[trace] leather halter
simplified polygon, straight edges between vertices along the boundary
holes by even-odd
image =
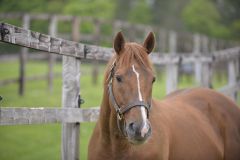
[[[143,101],[136,101],[127,105],[123,106],[120,107],[117,102],[114,96],[112,87],[112,83],[114,74],[114,70],[116,65],[116,61],[114,61],[111,67],[110,73],[107,79],[108,83],[108,89],[109,97],[115,110],[117,114],[117,124],[119,129],[125,137],[126,135],[126,134],[122,129],[120,125],[120,121],[124,119],[124,113],[125,113],[131,109],[135,107],[142,107],[146,108],[147,112],[147,117],[149,117],[149,112],[151,105],[148,104]]]

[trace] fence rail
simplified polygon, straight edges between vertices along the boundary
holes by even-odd
[[[100,112],[99,106],[97,107],[93,107],[84,109],[80,108],[52,108],[42,107],[38,108],[38,107],[33,108],[23,107],[19,108],[13,107],[1,107],[0,110],[0,125],[13,125],[34,124],[55,123],[73,123],[92,122],[96,122],[99,116],[99,112]],[[232,96],[231,95],[234,90],[236,92],[240,90],[240,81],[239,83],[234,85],[228,86],[226,86],[218,90],[220,92],[228,96]]]
[[[46,52],[60,55],[69,56],[82,59],[90,59],[103,60],[108,61],[113,55],[113,49],[111,48],[97,46],[80,43],[53,37],[45,34],[43,34],[19,27],[5,23],[1,22],[1,28],[4,28],[7,33],[0,37],[0,41],[38,50]],[[235,48],[226,49],[218,51],[214,51],[210,52],[212,54],[202,54],[184,53],[171,54],[165,53],[160,54],[155,52],[150,56],[154,64],[161,65],[172,63],[178,63],[180,60],[183,63],[193,63],[197,61],[204,62],[209,62],[233,59],[239,57],[240,53],[240,47],[233,47]],[[36,54],[40,54],[37,51]]]
[[[0,40],[5,42],[38,50],[61,55],[69,56],[77,58],[96,59],[100,60],[101,59],[105,59],[112,55],[112,49],[91,45],[87,45],[80,43],[75,42],[49,36],[50,35],[43,34],[19,27],[11,25],[6,23],[0,22],[1,24],[1,28],[5,30],[6,33],[2,34]]]
[[[0,110],[0,125],[13,125],[34,124],[55,123],[68,123],[95,122],[97,119],[99,115],[99,108],[81,109],[83,108],[45,108],[47,107],[41,108],[36,108],[38,107],[33,108],[21,107],[22,108],[8,107],[1,107]]]

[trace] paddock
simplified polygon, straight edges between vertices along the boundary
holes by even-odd
[[[82,59],[95,60],[104,60],[106,61],[112,57],[112,49],[99,46],[90,45],[66,40],[43,34],[26,29],[2,22],[1,25],[1,41],[4,42],[22,46],[50,53],[61,55],[63,59],[62,65],[63,69],[62,77],[63,81],[62,90],[62,108],[20,108],[0,107],[0,125],[12,125],[33,124],[56,123],[62,123],[62,159],[79,159],[79,143],[79,123],[88,122],[94,122],[98,119],[99,112],[99,108],[81,109],[81,101],[79,81],[80,79],[80,64]],[[171,47],[170,54],[154,54],[150,57],[155,65],[166,65],[167,81],[166,87],[168,93],[177,89],[178,83],[178,73],[179,63],[184,64],[192,63],[195,67],[195,77],[200,86],[210,87],[211,83],[212,65],[220,61],[226,61],[228,65],[228,84],[222,87],[219,91],[227,95],[236,100],[239,89],[239,68],[240,48],[236,47],[212,52],[212,54],[197,54],[199,52],[196,47],[195,54],[176,54],[176,37],[173,33],[169,41]],[[78,27],[78,23],[74,26]],[[196,45],[198,41],[196,37]],[[67,148],[74,148],[70,150]]]

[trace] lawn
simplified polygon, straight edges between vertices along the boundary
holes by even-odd
[[[44,125],[35,125],[13,126],[0,126],[0,160],[6,160],[10,159],[13,160],[18,159],[23,160],[32,159],[36,160],[45,159],[60,159],[61,153],[61,124],[48,124]],[[0,88],[0,95],[4,98],[0,105],[2,107],[61,107],[61,89],[62,83],[61,78],[56,78],[54,81],[54,88],[53,93],[48,92],[47,81],[43,80],[39,81],[32,81],[27,83],[25,96],[22,97],[18,96],[18,84],[13,84],[1,87]],[[99,83],[94,86],[91,83],[91,67],[88,65],[81,65],[84,75],[81,79],[81,93],[86,103],[81,107],[99,106],[101,99],[102,88],[101,83],[102,76],[99,77]],[[86,159],[87,147],[88,141],[90,137],[90,133],[94,127],[94,123],[85,123],[81,125],[81,136],[80,141],[81,155],[81,159]],[[18,63],[13,62],[0,63],[0,79],[15,78],[18,76]],[[42,75],[47,73],[47,64],[43,62],[29,62],[26,67],[26,72],[27,76]],[[61,72],[62,63],[57,63],[53,69],[57,73]],[[99,70],[103,71],[102,65]]]
[[[43,125],[34,125],[12,126],[0,126],[0,160],[43,160],[41,159],[58,160],[61,156],[61,124],[47,124]],[[0,87],[0,95],[4,98],[0,105],[2,107],[61,107],[61,78],[54,78],[54,89],[52,93],[49,92],[47,88],[47,81],[44,80],[27,82],[26,87],[26,94],[22,97],[18,96],[18,84],[13,84]],[[82,75],[80,84],[81,88],[80,92],[85,102],[81,107],[92,107],[100,105],[102,94],[102,83],[104,67],[106,65],[100,65],[100,71],[98,83],[95,85],[92,84],[91,73],[92,68],[91,64],[82,64],[81,67]],[[84,160],[87,159],[87,147],[89,139],[95,123],[82,123],[80,131],[80,159]],[[18,63],[13,61],[14,62],[1,62],[0,67],[0,80],[8,78],[16,78],[18,75]],[[27,76],[47,74],[47,63],[37,61],[32,61],[27,64]],[[157,76],[157,80],[154,86],[153,93],[153,97],[162,98],[165,94],[165,77],[163,72]],[[193,78],[182,77],[179,88],[190,87],[194,86]],[[214,83],[216,87],[218,87],[226,83],[227,80],[219,81],[215,77]],[[61,73],[61,63],[57,63],[54,68],[54,72]]]

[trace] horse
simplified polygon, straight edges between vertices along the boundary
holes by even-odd
[[[152,99],[152,87],[155,80],[153,67],[148,55],[154,50],[155,38],[152,31],[148,34],[143,44],[131,42],[126,42],[123,35],[120,31],[115,37],[113,45],[115,54],[109,62],[105,72],[104,81],[103,99],[100,108],[100,115],[90,140],[88,148],[88,159],[91,160],[240,160],[240,110],[236,104],[229,98],[213,90],[205,88],[195,88],[179,90],[171,93],[161,100]]]

